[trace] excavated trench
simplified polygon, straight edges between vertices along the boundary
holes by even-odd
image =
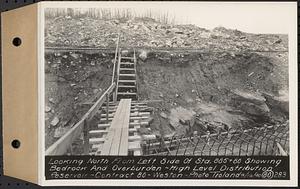
[[[208,130],[219,127],[225,129],[242,127],[249,128],[266,124],[282,123],[288,121],[288,53],[269,53],[235,52],[204,53],[196,52],[167,52],[143,51],[138,51],[137,75],[138,97],[140,101],[147,101],[149,106],[153,107],[152,121],[150,125],[139,130],[141,134],[167,135],[172,134],[188,134],[200,129]],[[83,103],[95,95],[104,91],[110,84],[112,73],[112,61],[114,56],[113,52],[92,54],[69,52],[67,53],[49,53],[45,55],[46,91],[45,96],[46,108],[46,148],[50,145],[79,120],[89,107]],[[123,71],[128,75],[131,71]]]

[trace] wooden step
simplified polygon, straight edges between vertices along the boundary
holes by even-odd
[[[121,74],[120,72],[119,76],[123,76],[134,77],[137,75],[135,74]]]
[[[115,114],[113,113],[115,112],[111,113],[107,116],[110,118],[114,117]],[[107,115],[106,114],[106,113],[102,114],[101,115],[102,120],[104,117],[105,119]]]
[[[135,141],[133,142],[129,142],[128,145],[129,143],[128,149],[131,150],[141,149],[141,145],[139,141]]]
[[[104,123],[106,124],[98,124],[98,128],[106,128],[110,126],[110,124],[108,123]]]
[[[129,128],[129,133],[137,132],[137,128]]]
[[[118,83],[136,83],[136,82],[135,78],[134,80],[119,80]]]
[[[135,63],[131,62],[120,62],[120,65],[133,65]]]
[[[135,150],[134,151],[134,156],[141,156],[142,154],[141,150],[139,149]]]
[[[92,150],[95,151],[100,151],[103,145],[104,144],[95,144],[93,145],[92,146]]]
[[[135,69],[133,68],[120,68],[120,71],[135,71]]]
[[[134,85],[118,85],[118,88],[136,88],[136,86]]]
[[[135,113],[131,113],[130,116],[141,116],[150,115],[150,112],[139,112]]]
[[[137,95],[137,93],[123,92],[118,92],[117,95]]]
[[[148,122],[142,122],[144,121],[140,122],[131,122],[130,121],[129,126],[145,126],[149,124]]]
[[[147,119],[150,117],[148,116],[136,116],[134,117],[130,117],[130,120],[136,120]]]
[[[150,115],[150,112],[133,112],[129,114],[131,115],[129,116],[139,116]],[[114,113],[110,113],[108,116],[109,118],[114,117],[115,113],[113,112]],[[106,113],[102,113],[104,114],[101,114],[101,118],[106,118],[107,114],[106,116]]]
[[[105,139],[103,138],[90,138],[89,141],[90,144],[94,145],[95,144],[99,144],[104,143]]]
[[[109,131],[107,130],[93,130],[89,131],[89,134],[92,136],[102,135],[107,133]]]
[[[133,136],[129,136],[128,139],[129,142],[140,140],[141,140],[141,137],[139,135],[135,135]]]
[[[132,112],[136,111],[140,111],[140,109],[146,108],[142,106],[140,107],[131,107],[131,110],[130,111]],[[116,111],[116,108],[112,109],[109,109],[109,112],[112,113]],[[103,113],[102,111],[101,113]]]
[[[123,59],[134,60],[134,57],[121,57],[121,61]]]

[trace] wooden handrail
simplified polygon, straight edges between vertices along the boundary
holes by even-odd
[[[119,44],[120,37],[120,33],[118,33],[118,38],[117,39],[115,52],[114,63],[113,69],[112,82],[110,83],[113,83],[115,79],[116,66],[118,54]]]
[[[116,84],[114,81],[111,85],[95,103],[82,118],[77,124],[76,124],[66,133],[59,139],[46,150],[45,154],[48,155],[61,155],[65,154],[71,145],[74,140],[79,137],[82,132],[83,132],[84,126],[87,123],[92,119],[103,104],[106,100],[106,96],[111,94],[114,90],[116,86]]]

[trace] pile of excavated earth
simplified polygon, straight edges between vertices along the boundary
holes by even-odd
[[[122,43],[129,47],[175,48],[194,48],[212,51],[220,50],[237,51],[247,50],[258,51],[264,51],[287,50],[287,36],[281,35],[259,34],[251,34],[242,32],[237,30],[227,29],[223,27],[219,27],[209,30],[192,25],[175,25],[163,24],[152,19],[138,18],[126,20],[101,20],[88,17],[79,19],[68,16],[61,16],[54,19],[47,19],[46,22],[45,38],[46,46],[91,47],[114,47],[119,30],[122,32]]]

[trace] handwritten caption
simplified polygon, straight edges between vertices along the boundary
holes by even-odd
[[[128,156],[124,157],[116,156],[47,156],[45,160],[45,171],[47,180],[56,179],[270,179],[285,180],[289,179],[289,158],[276,156],[272,157],[266,156],[257,157],[217,156],[179,156],[175,157],[170,156],[166,157],[161,156],[145,157],[132,157]]]

